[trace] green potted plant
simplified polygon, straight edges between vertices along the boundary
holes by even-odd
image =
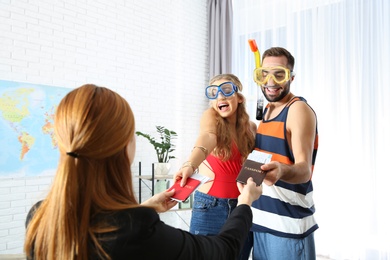
[[[155,168],[156,174],[167,174],[169,170],[170,166],[168,163],[170,159],[174,159],[176,157],[171,154],[175,150],[175,146],[172,141],[177,138],[177,134],[175,131],[169,130],[163,126],[155,126],[158,134],[158,139],[148,134],[143,133],[139,131],[135,131],[137,136],[141,136],[147,139],[153,146],[156,152],[158,163],[159,164],[155,163]]]

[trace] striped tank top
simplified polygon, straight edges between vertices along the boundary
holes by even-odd
[[[252,231],[257,232],[265,232],[273,234],[277,236],[292,238],[303,238],[315,231],[318,227],[313,215],[315,211],[314,201],[312,197],[313,193],[312,180],[302,184],[290,184],[279,180],[273,186],[263,185],[263,193],[257,201],[252,203],[253,221]],[[294,97],[283,109],[278,116],[270,120],[263,120],[259,125],[256,136],[256,150],[260,150],[272,154],[272,160],[291,165],[294,164],[294,157],[286,138],[286,122],[289,109],[292,104],[297,101],[302,101],[307,104],[305,99],[301,97]],[[312,170],[313,172],[318,146],[318,133],[316,124],[316,134],[312,159]],[[268,105],[263,113],[266,114],[268,109]]]

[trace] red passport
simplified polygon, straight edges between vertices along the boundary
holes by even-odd
[[[196,179],[189,177],[187,180],[186,185],[183,187],[180,186],[180,184],[181,180],[176,181],[174,184],[169,190],[175,189],[175,194],[170,198],[172,199],[181,202],[185,201],[191,194],[191,193],[195,191],[197,187],[201,184],[201,180]]]

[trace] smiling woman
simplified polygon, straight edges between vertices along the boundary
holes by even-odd
[[[243,87],[239,79],[234,74],[221,74],[212,78],[205,90],[206,97],[210,100],[210,108],[205,111],[201,119],[199,135],[189,156],[187,161],[175,175],[174,179],[181,179],[181,185],[185,185],[187,179],[198,169],[201,174],[212,179],[199,187],[194,196],[193,210],[191,215],[190,232],[194,234],[213,235],[218,233],[228,217],[236,206],[239,193],[236,186],[236,178],[242,166],[243,162],[254,147],[254,135],[256,131],[256,124],[250,121],[245,108],[245,98],[241,92]]]

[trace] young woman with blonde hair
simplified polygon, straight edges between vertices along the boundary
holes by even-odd
[[[234,74],[221,74],[212,78],[205,90],[206,96],[210,101],[210,107],[202,115],[199,134],[191,153],[188,159],[174,176],[175,180],[181,180],[181,186],[185,185],[187,179],[199,168],[199,173],[212,179],[204,184],[195,192],[190,227],[190,232],[194,234],[209,235],[217,235],[225,222],[237,205],[237,198],[240,193],[236,185],[236,179],[244,161],[250,152],[254,149],[256,128],[256,124],[250,121],[245,105],[245,98],[241,92],[243,87],[239,79]]]

